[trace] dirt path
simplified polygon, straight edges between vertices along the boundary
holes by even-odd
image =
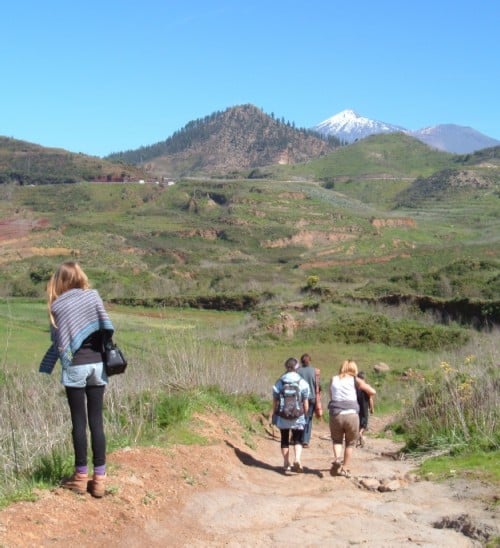
[[[388,439],[369,438],[366,448],[356,450],[352,468],[355,478],[330,477],[331,446],[326,425],[315,425],[311,447],[303,451],[304,474],[283,473],[278,440],[268,435],[256,439],[257,447],[251,450],[243,443],[239,426],[226,417],[215,417],[210,420],[203,418],[203,432],[214,440],[214,444],[202,447],[136,448],[117,451],[109,457],[109,494],[101,500],[74,494],[59,488],[41,492],[38,501],[17,503],[0,512],[0,546],[6,548],[16,546],[107,546],[111,547],[202,546],[350,546],[360,544],[372,547],[388,547],[405,545],[458,547],[481,546],[487,535],[498,535],[498,496],[490,486],[459,481],[445,484],[413,481],[410,463],[391,458],[399,449]],[[362,483],[388,483],[395,491],[369,491]],[[439,528],[432,525],[438,521],[451,527]],[[375,417],[372,426],[381,426]]]

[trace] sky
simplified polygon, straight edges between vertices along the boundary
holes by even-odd
[[[248,102],[276,117],[309,128],[348,108],[363,116],[414,130],[446,122],[469,127],[500,140],[500,4],[497,0],[421,0],[409,3],[403,0],[177,0],[7,0],[0,12],[0,135],[96,156],[138,148],[163,141],[190,121]]]

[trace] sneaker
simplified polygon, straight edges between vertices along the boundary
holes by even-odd
[[[76,472],[70,477],[63,481],[61,485],[64,489],[70,490],[79,494],[85,494],[87,490],[88,474],[83,474]]]
[[[303,448],[309,448],[309,444],[308,443],[304,443],[302,444]]]
[[[331,476],[335,476],[339,475],[339,471],[341,468],[342,467],[341,462],[337,461],[334,461],[330,470],[330,474]]]
[[[351,475],[350,471],[341,467],[339,471],[338,470],[338,475],[343,477],[350,478],[351,476]]]
[[[297,473],[303,473],[303,471],[304,471],[302,466],[301,463],[297,462],[295,462],[293,466],[293,471]]]

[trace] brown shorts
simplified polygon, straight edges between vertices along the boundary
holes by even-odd
[[[330,416],[329,423],[332,440],[334,444],[342,444],[344,440],[344,434],[345,436],[345,443],[346,447],[354,447],[359,435],[359,417],[357,413],[352,413],[350,414],[339,414],[334,416]]]

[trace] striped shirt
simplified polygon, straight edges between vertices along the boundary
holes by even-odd
[[[39,372],[51,373],[58,358],[64,367],[71,365],[74,355],[80,348],[84,340],[96,331],[105,330],[109,332],[107,336],[111,337],[114,331],[113,325],[105,309],[101,298],[96,290],[71,289],[59,296],[52,304],[51,309],[57,327],[51,326],[51,337],[52,343],[42,360],[39,368]]]

